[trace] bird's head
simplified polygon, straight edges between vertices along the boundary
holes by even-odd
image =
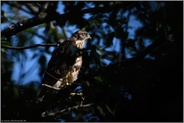
[[[83,30],[79,30],[75,32],[72,36],[73,36],[79,40],[83,40],[83,41],[88,39],[92,39],[88,32],[87,32]]]

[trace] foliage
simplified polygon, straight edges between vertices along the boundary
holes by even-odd
[[[10,26],[3,29],[1,33],[2,34],[1,43],[2,47],[1,52],[1,67],[2,113],[2,121],[9,120],[42,121],[139,121],[182,121],[182,108],[183,102],[182,87],[182,33],[182,14],[182,2],[135,2],[131,1],[95,2],[74,1],[52,2],[25,2],[1,1],[1,23]],[[40,89],[40,82],[47,64],[47,60],[53,49],[47,46],[22,49],[17,50],[13,50],[13,47],[23,47],[38,44],[55,44],[68,38],[68,34],[74,33],[74,27],[78,29],[83,29],[89,32],[94,41],[88,41],[83,52],[83,65],[77,81],[72,85],[59,92],[57,92],[49,97],[41,104],[35,104],[34,100]],[[20,72],[19,83],[15,83],[12,77],[13,71],[13,65],[20,62]],[[37,68],[40,80],[36,81],[29,81],[28,76]],[[35,60],[29,70],[25,69],[25,63],[27,59]],[[72,92],[84,93],[82,96],[69,94]],[[134,23],[132,18],[139,22],[139,25]],[[28,81],[28,84],[22,85],[23,81]],[[62,2],[63,8],[58,7]],[[61,10],[64,11],[60,15]],[[28,54],[30,51],[32,55]]]

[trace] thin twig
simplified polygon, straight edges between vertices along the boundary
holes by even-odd
[[[64,109],[57,111],[49,113],[44,112],[42,113],[42,117],[51,116],[55,116],[57,114],[70,111],[71,110],[76,109],[89,107],[93,105],[94,105],[94,103],[90,103],[88,104],[82,105],[78,105]]]
[[[17,47],[7,46],[1,45],[1,47],[7,49],[20,50],[28,49],[37,47],[42,46],[52,46],[56,47],[58,45],[56,44],[37,44],[35,45],[29,46]]]
[[[115,108],[113,112],[113,116],[115,116],[116,111],[118,107],[118,103],[119,105],[118,101],[115,106]]]
[[[61,88],[56,88],[58,87],[51,86],[47,84],[43,84],[41,85],[55,90],[61,90]]]
[[[24,7],[17,3],[16,4],[11,2],[6,3],[9,4],[11,6],[15,7],[20,10],[25,12],[26,13],[33,15],[34,14],[29,11],[23,8]]]
[[[50,74],[49,72],[45,71],[45,75],[46,74],[58,81],[60,79]]]

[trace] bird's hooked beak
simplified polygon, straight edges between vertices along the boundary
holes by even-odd
[[[88,34],[87,39],[92,40],[91,36]]]

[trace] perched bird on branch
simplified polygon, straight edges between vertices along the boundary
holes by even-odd
[[[76,32],[69,38],[62,43],[60,44],[58,44],[57,48],[52,52],[52,56],[48,64],[44,77],[42,81],[42,89],[39,94],[37,98],[37,103],[42,102],[45,96],[51,93],[55,90],[60,90],[64,88],[68,85],[70,85],[76,80],[79,73],[80,69],[82,65],[82,50],[84,46],[84,41],[88,39],[91,39],[90,35],[85,31],[83,30],[79,30]]]

